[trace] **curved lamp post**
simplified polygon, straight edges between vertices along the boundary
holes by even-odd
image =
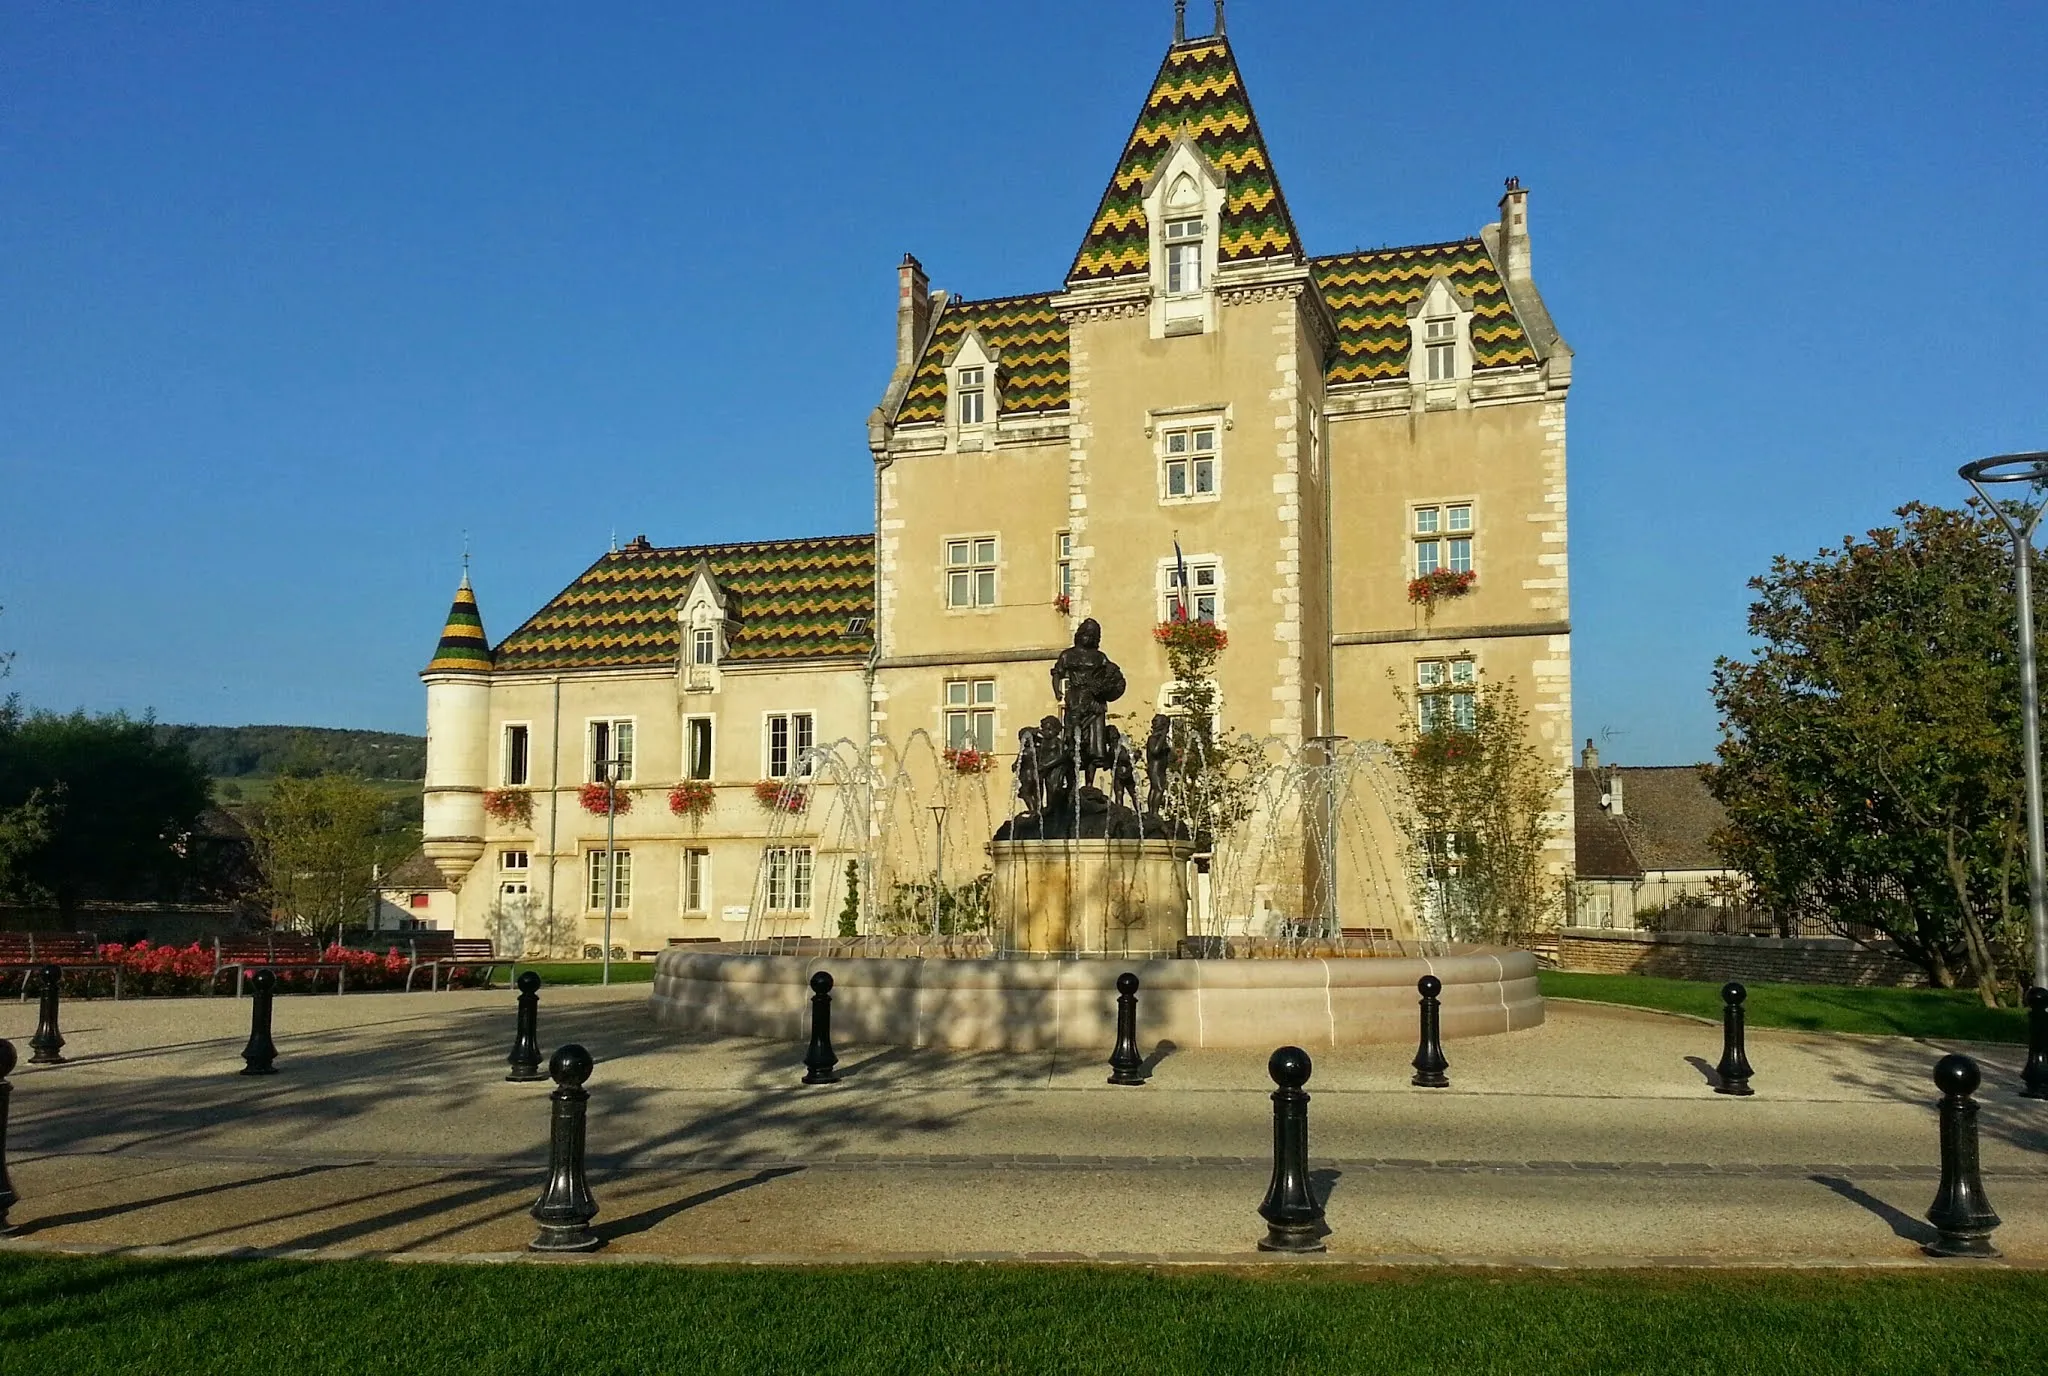
[[[2014,546],[2026,812],[2028,839],[2029,899],[2033,947],[2033,980],[2036,986],[2048,986],[2048,859],[2044,859],[2044,831],[2039,743],[2039,702],[2031,587],[2031,559],[2033,536],[2048,503],[2048,451],[1989,457],[1963,466],[1959,472],[2009,532]],[[1986,486],[2026,484],[2026,500],[2008,506],[1996,501]]]

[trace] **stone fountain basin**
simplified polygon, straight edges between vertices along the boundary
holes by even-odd
[[[1443,981],[1441,1031],[1447,1040],[1535,1028],[1545,1020],[1533,954],[1501,947],[1450,947],[1444,954],[1332,959],[971,959],[729,954],[670,949],[658,957],[650,1006],[656,1024],[677,1031],[801,1041],[809,1038],[809,978],[821,969],[834,977],[832,1028],[835,1042],[984,1050],[1108,1049],[1114,1042],[1115,979],[1127,969],[1140,977],[1140,1042],[1172,1041],[1180,1048],[1259,1048],[1293,1044],[1309,1048],[1416,1041],[1418,1031],[1416,982],[1428,973]]]

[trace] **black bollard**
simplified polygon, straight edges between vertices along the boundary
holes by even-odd
[[[1411,1083],[1420,1087],[1448,1087],[1450,1082],[1446,1074],[1448,1063],[1441,1045],[1439,996],[1442,987],[1439,978],[1426,974],[1417,983],[1420,999],[1420,1043],[1412,1064],[1416,1072]]]
[[[1738,1096],[1750,1096],[1754,1092],[1749,1084],[1753,1071],[1746,1057],[1744,1004],[1746,1000],[1746,987],[1739,982],[1731,981],[1724,985],[1721,992],[1724,1002],[1724,1050],[1716,1071],[1718,1083],[1713,1087],[1716,1093]]]
[[[542,981],[537,972],[528,971],[519,975],[516,983],[518,990],[515,1041],[508,1060],[510,1072],[505,1079],[512,1082],[533,1082],[547,1078],[540,1069],[541,1059],[537,1038],[538,994]]]
[[[1126,972],[1117,977],[1117,1014],[1115,1042],[1109,1061],[1113,1072],[1107,1083],[1114,1085],[1144,1085],[1147,1079],[1141,1074],[1143,1058],[1138,1046],[1136,1026],[1139,979],[1134,973]]]
[[[539,1235],[529,1244],[529,1250],[539,1252],[584,1252],[599,1249],[604,1243],[588,1226],[599,1210],[588,1185],[585,1166],[586,1127],[588,1092],[582,1087],[592,1073],[594,1063],[586,1049],[572,1043],[557,1050],[550,1061],[550,1073],[556,1085],[550,1096],[551,1114],[549,1178],[531,1214],[540,1227]]]
[[[1999,1257],[1989,1238],[2001,1221],[1989,1203],[1980,1175],[1976,1102],[1971,1096],[1982,1080],[1978,1066],[1970,1057],[1952,1053],[1939,1060],[1932,1075],[1943,1096],[1939,1103],[1941,1178],[1937,1196],[1925,1215],[1938,1231],[1938,1240],[1922,1249],[1932,1256]]]
[[[1274,1107],[1274,1164],[1271,1182],[1258,1212],[1270,1224],[1267,1236],[1258,1243],[1258,1250],[1297,1253],[1324,1252],[1324,1211],[1314,1195],[1308,1172],[1307,1107],[1311,1096],[1302,1088],[1313,1071],[1309,1055],[1299,1047],[1285,1046],[1275,1051],[1269,1061],[1269,1074],[1278,1087],[1271,1096]]]
[[[840,1078],[833,1070],[838,1060],[831,1041],[830,1024],[833,978],[829,973],[821,970],[813,974],[809,982],[813,992],[811,1000],[811,1035],[804,1062],[808,1070],[800,1083],[813,1085],[837,1083]]]
[[[2048,987],[2036,985],[2028,990],[2025,1001],[2028,1012],[2028,1054],[2024,1065],[2022,1094],[2026,1097],[2048,1100]]]
[[[242,1054],[246,1067],[239,1073],[248,1076],[274,1074],[277,1051],[272,1038],[272,1018],[276,979],[274,972],[268,969],[258,969],[251,979],[251,1034]]]
[[[40,994],[38,1025],[29,1042],[32,1053],[28,1061],[32,1065],[61,1064],[65,1062],[60,1049],[66,1044],[60,1030],[61,970],[53,965],[44,965],[39,972]]]
[[[6,1221],[9,1211],[19,1198],[13,1188],[7,1171],[6,1154],[6,1135],[12,1086],[8,1079],[16,1064],[17,1054],[11,1042],[0,1038],[0,1236],[9,1236],[16,1230]]]

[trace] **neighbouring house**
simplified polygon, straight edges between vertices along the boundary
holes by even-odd
[[[419,850],[377,880],[378,899],[373,930],[398,932],[425,929],[455,930],[456,922],[456,894],[454,888],[424,851]]]
[[[1603,765],[1589,740],[1573,773],[1576,873],[1566,925],[1589,928],[1712,930],[1726,902],[1726,886],[1738,877],[1714,848],[1713,835],[1725,824],[1726,812],[1707,790],[1699,765],[1632,767]]]

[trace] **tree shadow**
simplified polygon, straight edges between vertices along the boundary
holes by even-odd
[[[1940,1096],[1932,1081],[1932,1069],[1942,1056],[1957,1051],[1978,1062],[1984,1081],[1975,1098],[1979,1106],[1978,1126],[1984,1138],[2035,1153],[2048,1152],[2048,1122],[2035,1103],[2018,1094],[2026,1048],[2022,1045],[1971,1043],[1956,1040],[1902,1039],[1844,1042],[1816,1046],[1815,1053],[1830,1066],[1830,1075],[1836,1084],[1875,1098],[1925,1109],[1929,1117],[1928,1163],[1938,1159],[1933,1117]]]
[[[762,1169],[748,1178],[728,1182],[594,1227],[593,1231],[608,1241],[649,1231],[671,1218],[690,1209],[780,1178],[801,1173],[802,1167],[791,1166]]]
[[[37,1217],[20,1225],[17,1235],[28,1236],[38,1231],[65,1226],[95,1222],[133,1212],[262,1185],[303,1178],[345,1168],[335,1164],[322,1164],[184,1190],[134,1201]]]
[[[1859,1188],[1846,1179],[1827,1175],[1814,1175],[1807,1178],[1879,1217],[1890,1226],[1896,1236],[1916,1244],[1925,1245],[1938,1241],[1938,1232],[1931,1225],[1906,1213]]]

